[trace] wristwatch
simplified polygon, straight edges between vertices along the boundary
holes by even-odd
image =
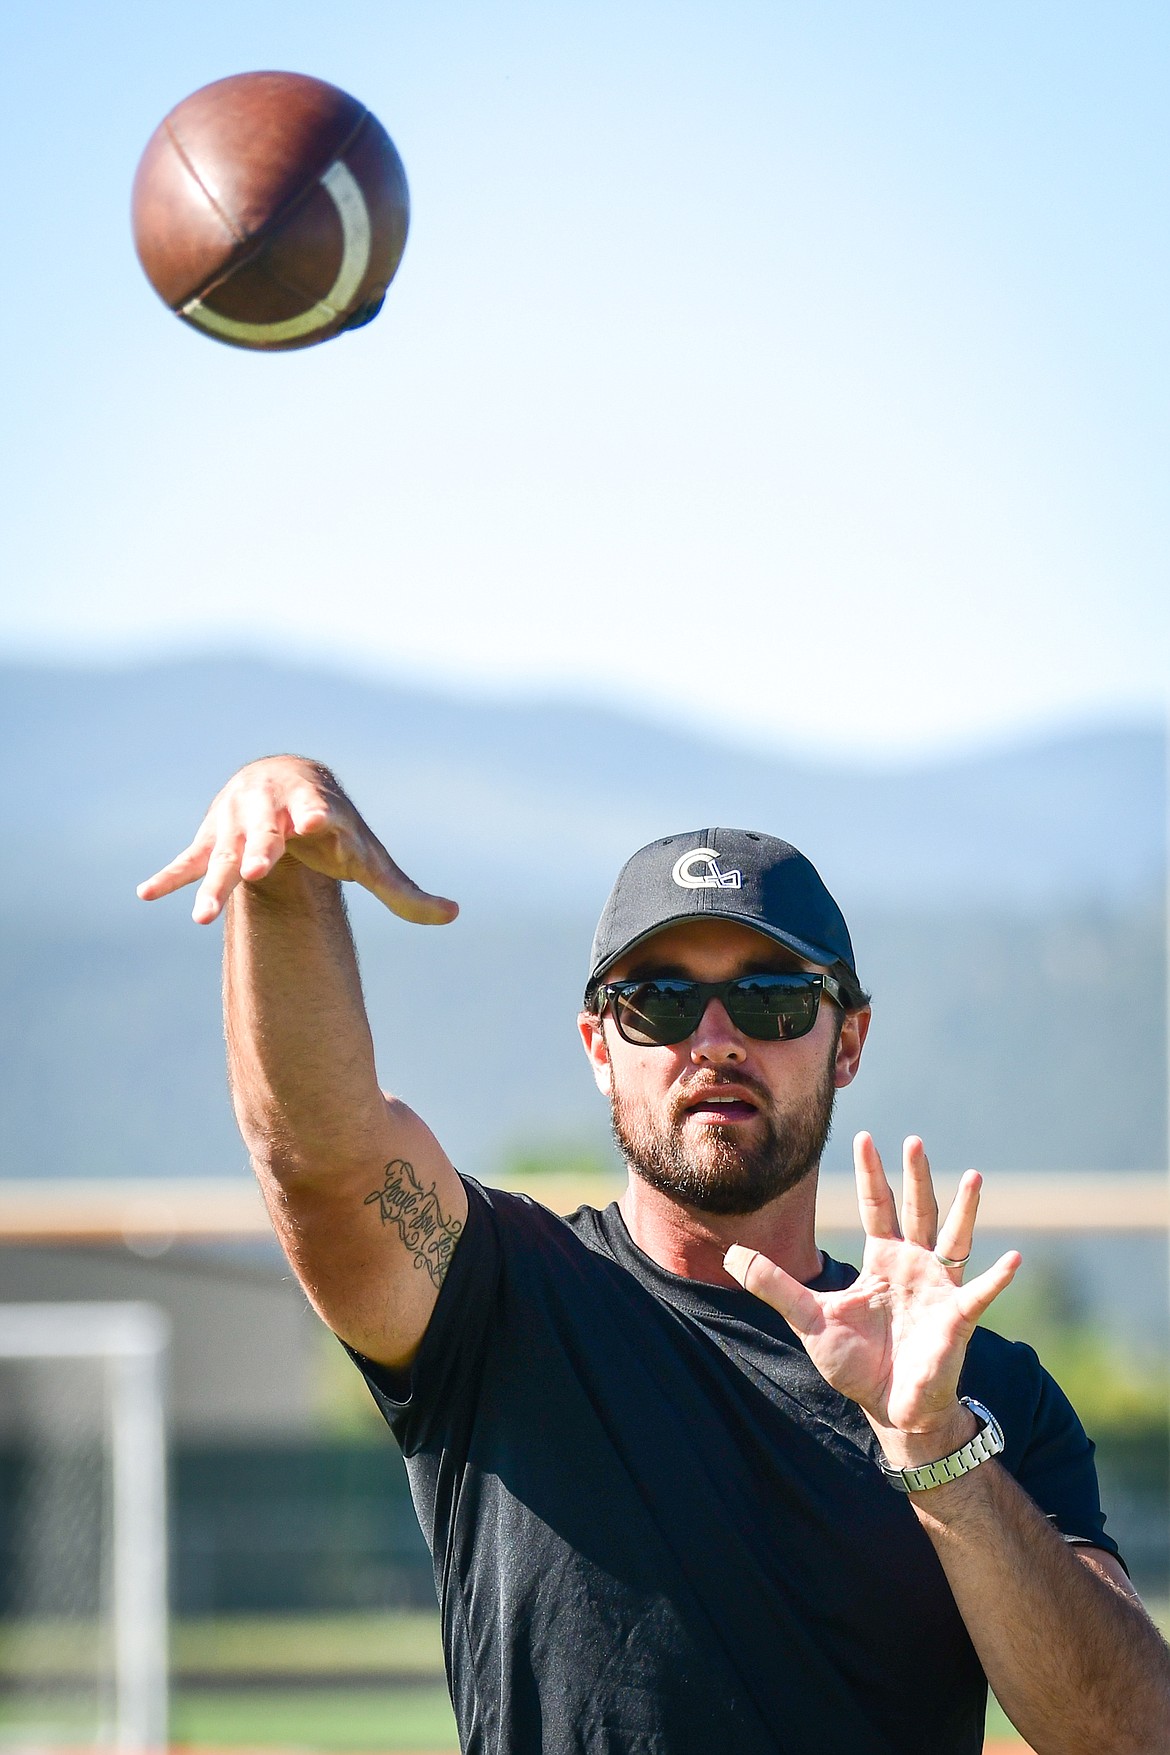
[[[964,1396],[959,1399],[983,1424],[975,1436],[957,1450],[932,1463],[912,1468],[896,1468],[883,1457],[879,1458],[881,1470],[886,1480],[895,1490],[906,1493],[926,1491],[959,1478],[984,1462],[998,1456],[1004,1449],[1004,1434],[993,1414],[982,1404],[971,1397]]]

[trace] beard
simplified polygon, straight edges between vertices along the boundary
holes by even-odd
[[[633,1111],[615,1088],[610,1116],[615,1144],[631,1170],[644,1182],[687,1206],[712,1215],[737,1216],[752,1214],[801,1183],[818,1167],[831,1127],[836,1094],[830,1057],[816,1092],[780,1112],[764,1087],[741,1078],[702,1082],[703,1095],[729,1083],[751,1088],[760,1105],[750,1140],[744,1140],[745,1126],[711,1124],[703,1127],[701,1139],[688,1146],[683,1134],[686,1105],[694,1102],[695,1087],[688,1088],[666,1122]]]

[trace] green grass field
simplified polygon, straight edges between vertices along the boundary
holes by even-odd
[[[284,1749],[347,1751],[457,1751],[458,1743],[452,1710],[444,1683],[403,1688],[259,1691],[224,1691],[176,1692],[172,1710],[172,1744],[182,1747],[247,1749],[278,1746]]]
[[[445,1683],[438,1620],[433,1613],[387,1615],[351,1615],[322,1618],[248,1617],[181,1623],[175,1628],[172,1739],[179,1746],[250,1748],[272,1747],[338,1751],[456,1751],[459,1745]],[[249,1676],[254,1684],[246,1690],[184,1685],[197,1674],[201,1679]],[[295,1673],[331,1678],[328,1687],[282,1686],[274,1678]],[[271,1689],[253,1685],[265,1674],[274,1677]],[[372,1677],[385,1677],[385,1685],[369,1685]]]
[[[382,1675],[388,1682],[405,1677],[431,1676],[442,1682],[443,1658],[438,1616],[434,1611],[417,1612],[350,1614],[323,1616],[237,1616],[176,1622],[172,1636],[172,1671],[177,1683],[194,1674],[230,1676],[308,1672],[336,1677]]]
[[[458,1745],[444,1678],[437,1618],[431,1613],[306,1617],[254,1616],[177,1623],[173,1629],[172,1744],[178,1749],[373,1752],[456,1755]],[[74,1670],[80,1678],[89,1657],[74,1625],[45,1624],[32,1628],[0,1630],[0,1749],[26,1747],[32,1739],[44,1746],[83,1746],[92,1739],[92,1704],[62,1685]],[[988,1741],[1024,1747],[994,1700],[988,1714]],[[1164,1630],[1170,1627],[1170,1606],[1161,1605],[1157,1617]],[[36,1684],[56,1679],[49,1691]]]

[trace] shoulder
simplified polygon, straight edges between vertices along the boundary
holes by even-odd
[[[467,1201],[466,1219],[417,1353],[407,1368],[382,1367],[351,1347],[350,1351],[407,1455],[419,1447],[460,1408],[474,1406],[490,1359],[521,1350],[527,1355],[543,1325],[567,1309],[588,1315],[596,1303],[597,1268],[605,1269],[601,1251],[590,1247],[585,1238],[596,1235],[586,1208],[567,1220],[528,1196],[490,1187],[460,1172]]]
[[[1068,1397],[1028,1344],[1007,1340],[991,1330],[979,1328],[971,1339],[959,1389],[985,1404],[1002,1426],[1005,1443],[1001,1461],[1066,1539],[1118,1555],[1117,1543],[1105,1527],[1094,1459],[1094,1447]]]
[[[494,1261],[502,1278],[527,1280],[562,1277],[569,1263],[576,1264],[576,1278],[592,1269],[615,1266],[614,1255],[607,1238],[607,1215],[585,1205],[565,1217],[530,1196],[481,1184],[473,1178],[463,1175],[469,1206],[467,1231],[478,1239],[475,1252]]]
[[[1034,1349],[1026,1343],[1008,1339],[990,1328],[980,1326],[975,1329],[968,1347],[964,1379],[970,1373],[973,1379],[998,1381],[1017,1390],[1037,1392],[1045,1371]]]
[[[990,1329],[979,1327],[971,1338],[960,1383],[960,1391],[986,1404],[1005,1432],[1004,1462],[1014,1472],[1040,1449],[1056,1446],[1068,1452],[1092,1454],[1089,1442],[1073,1406],[1031,1346],[1023,1342],[1009,1340]]]
[[[572,1251],[585,1248],[604,1254],[610,1253],[605,1240],[604,1216],[592,1207],[582,1206],[570,1215],[560,1215],[528,1194],[496,1188],[461,1174],[470,1207],[477,1208],[477,1222],[491,1227],[502,1241],[522,1247],[526,1244],[560,1247]]]

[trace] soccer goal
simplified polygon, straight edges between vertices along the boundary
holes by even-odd
[[[165,1486],[165,1361],[169,1329],[167,1316],[154,1306],[134,1303],[0,1304],[0,1749],[27,1751],[93,1747],[133,1752],[165,1750],[168,1724],[167,1533]]]

